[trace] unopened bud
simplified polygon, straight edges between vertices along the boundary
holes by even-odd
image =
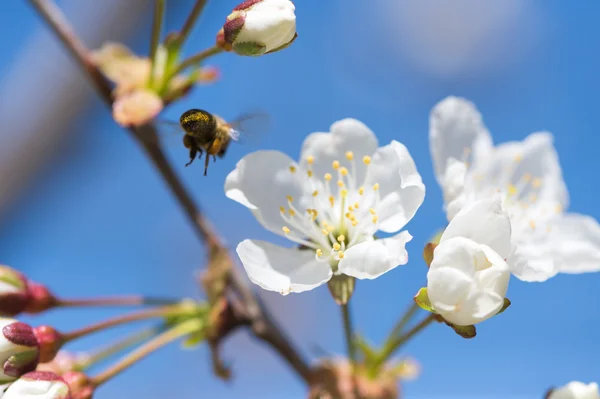
[[[47,287],[41,284],[35,283],[30,281],[28,289],[29,293],[29,302],[24,310],[28,313],[34,314],[43,312],[56,306],[58,302],[57,298],[51,293]]]
[[[24,374],[34,370],[38,364],[39,356],[39,344],[32,327],[26,324],[13,319],[0,318],[0,383],[10,382]]]
[[[62,336],[57,330],[50,326],[46,325],[42,325],[33,329],[36,338],[39,346],[39,361],[43,363],[52,361],[64,343],[64,340]]]
[[[69,372],[64,374],[62,378],[64,379],[70,388],[71,392],[71,399],[91,399],[94,393],[95,387],[94,385],[87,375],[81,372]]]
[[[62,378],[51,372],[36,371],[25,374],[11,385],[4,394],[3,399],[76,399],[71,396],[69,386]]]
[[[239,55],[250,56],[257,56],[278,51],[288,47],[297,37],[296,28],[295,5],[289,0],[247,0],[234,8],[233,12],[227,17],[227,21],[217,35],[217,45],[228,51],[233,51]]]
[[[163,108],[163,103],[161,98],[153,91],[146,89],[140,89],[118,96],[113,105],[113,117],[116,122],[123,127],[140,126],[150,121],[160,113]]]
[[[352,277],[342,274],[338,275],[335,275],[329,280],[328,285],[331,294],[338,305],[343,305],[347,304],[351,297],[354,291],[356,279]]]
[[[27,279],[19,272],[7,266],[0,265],[0,316],[14,316],[24,311],[29,301],[29,296]]]

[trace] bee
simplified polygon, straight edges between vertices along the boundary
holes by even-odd
[[[200,159],[205,153],[204,172],[205,177],[207,174],[208,167],[211,156],[216,163],[217,157],[222,158],[224,157],[232,141],[239,142],[248,127],[245,123],[260,116],[266,116],[259,113],[249,114],[245,114],[230,122],[228,122],[219,116],[204,110],[198,109],[190,109],[182,114],[179,121],[179,127],[185,134],[183,138],[183,144],[189,151],[190,160],[186,165],[186,167],[192,164],[195,159]]]

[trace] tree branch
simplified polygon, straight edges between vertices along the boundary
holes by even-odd
[[[305,360],[271,317],[264,305],[235,269],[233,259],[198,206],[194,201],[171,166],[159,144],[156,127],[151,123],[140,127],[131,127],[129,131],[143,148],[184,210],[199,237],[206,245],[210,262],[214,261],[225,262],[229,270],[229,287],[237,295],[242,298],[246,313],[251,322],[251,327],[255,336],[268,344],[282,356],[307,384],[311,379],[312,373],[311,369]],[[91,62],[88,49],[78,38],[60,10],[52,0],[29,0],[83,69],[106,104],[112,106],[113,98],[110,84],[96,66]]]

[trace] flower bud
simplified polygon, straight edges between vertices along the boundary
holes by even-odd
[[[577,381],[572,381],[566,385],[556,389],[551,390],[546,397],[548,399],[600,399],[600,393],[598,384],[596,383],[585,384],[581,382]]]
[[[10,386],[2,397],[2,399],[72,399],[69,387],[65,381],[54,373],[48,372],[34,371],[24,375],[12,384]]]
[[[39,359],[39,344],[33,329],[28,325],[13,319],[4,318],[0,318],[0,367],[0,383],[9,382],[28,372],[35,370]]]
[[[45,363],[53,360],[65,341],[60,333],[52,327],[46,325],[42,325],[33,329],[39,348],[39,361]]]
[[[29,281],[28,285],[29,297],[29,301],[25,310],[28,313],[34,314],[43,312],[56,306],[58,302],[56,297],[43,285],[33,282]]]
[[[153,119],[163,109],[163,103],[161,99],[157,94],[150,90],[143,89],[139,89],[118,97],[113,105],[113,118],[118,124],[124,127],[143,125]]]
[[[247,0],[235,7],[217,36],[217,45],[228,51],[232,50],[239,55],[250,56],[257,56],[281,50],[289,46],[297,37],[296,28],[295,5],[289,0]]]
[[[95,387],[87,375],[81,372],[68,372],[62,377],[66,382],[70,388],[71,392],[71,399],[91,399],[94,393]]]
[[[0,265],[0,316],[14,316],[25,310],[29,301],[29,296],[27,279],[19,272],[7,266]]]

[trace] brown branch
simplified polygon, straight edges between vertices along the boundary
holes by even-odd
[[[229,288],[242,299],[247,316],[251,321],[251,329],[256,337],[267,343],[283,357],[305,382],[310,382],[312,375],[311,369],[305,360],[271,317],[264,305],[248,285],[234,268],[234,261],[188,191],[183,185],[167,159],[157,139],[157,130],[153,124],[149,124],[139,127],[132,127],[129,131],[143,148],[181,205],[200,239],[204,242],[207,248],[210,262],[224,262],[221,266],[229,268]],[[105,103],[112,107],[112,97],[110,84],[94,64],[90,61],[89,51],[83,43],[79,40],[60,10],[52,0],[29,0],[38,11],[86,73]]]

